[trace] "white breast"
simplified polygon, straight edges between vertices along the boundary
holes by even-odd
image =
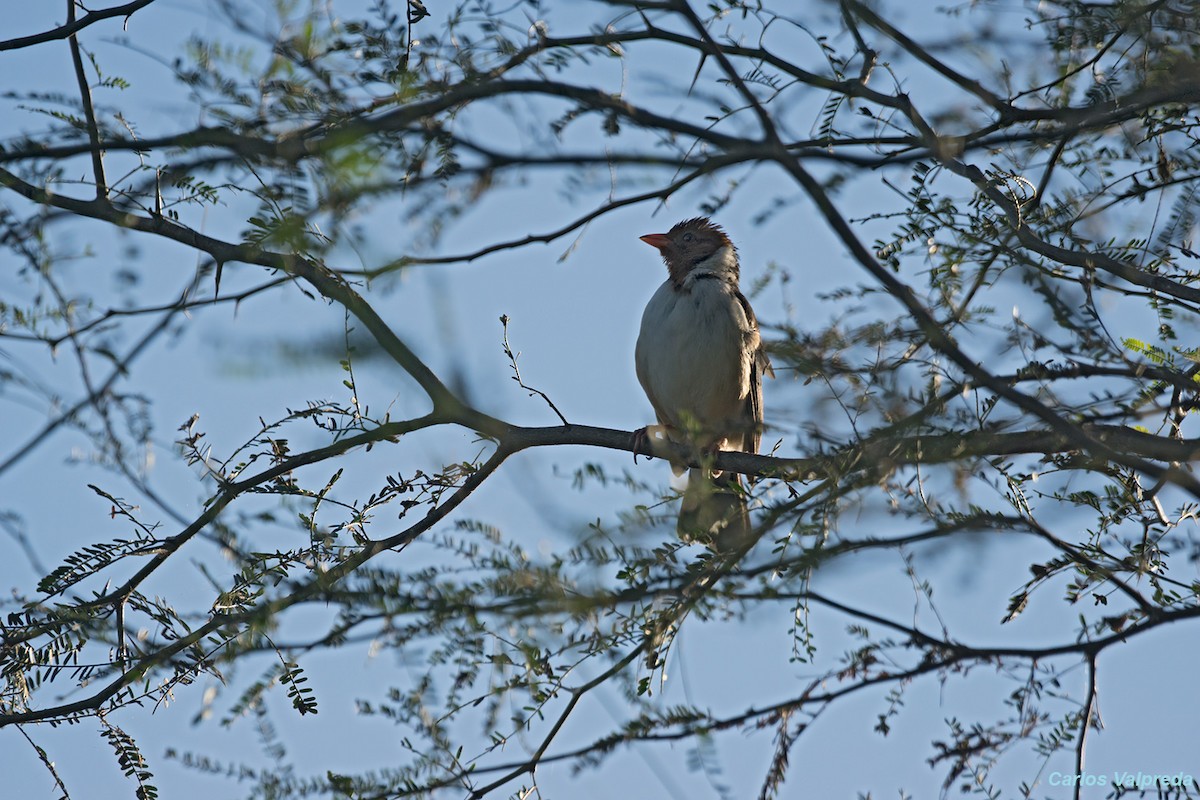
[[[751,350],[747,348],[748,336],[752,336],[750,324],[734,293],[735,289],[724,277],[696,270],[678,290],[668,281],[661,285],[645,308],[635,354],[638,377],[662,423],[682,431],[698,425],[708,434],[701,444],[722,443],[726,433],[745,429],[746,399],[749,391]]]

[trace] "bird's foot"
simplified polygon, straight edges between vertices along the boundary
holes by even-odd
[[[649,458],[653,457],[650,447],[650,439],[649,426],[645,426],[633,432],[631,444],[633,452],[633,460],[636,465],[639,453]]]
[[[702,465],[707,466],[711,468],[721,450],[720,442],[715,442],[700,448],[699,460]],[[710,475],[715,478],[719,478],[721,474],[721,470],[712,469]]]
[[[659,457],[668,458],[660,448],[659,452],[655,452],[656,442],[669,443],[670,437],[668,432],[669,428],[660,424],[646,426],[633,432],[631,443],[635,462],[639,454],[649,458]]]

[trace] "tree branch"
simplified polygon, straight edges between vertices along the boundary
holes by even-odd
[[[86,122],[89,139],[91,143],[91,156],[96,187],[96,197],[98,201],[106,200],[108,191],[103,162],[103,154],[99,145],[99,134],[88,80],[86,75],[79,44],[74,31],[68,38],[76,78]],[[75,8],[76,0],[66,0],[68,26],[75,22]]]
[[[0,51],[23,48],[59,39],[71,37],[79,31],[102,20],[118,16],[130,17],[134,12],[151,4],[154,0],[136,0],[122,5],[90,12],[81,18],[75,19],[73,11],[69,13],[68,24],[42,33],[0,41]]]

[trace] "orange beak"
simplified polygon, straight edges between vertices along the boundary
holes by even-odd
[[[670,246],[671,241],[666,234],[659,234],[649,234],[639,237],[641,241],[653,246],[661,251]]]

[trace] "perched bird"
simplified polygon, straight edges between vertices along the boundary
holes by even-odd
[[[757,454],[763,425],[762,373],[773,374],[751,305],[739,289],[739,263],[736,248],[723,230],[705,217],[680,221],[666,233],[641,236],[641,240],[660,250],[669,276],[651,298],[643,314],[635,355],[636,373],[668,440],[685,443],[709,454],[725,448]],[[722,549],[750,533],[749,516],[738,476],[694,468],[689,475],[678,523],[681,534],[708,541]],[[635,433],[635,446],[650,443],[648,428]],[[677,475],[685,468],[672,465]]]

